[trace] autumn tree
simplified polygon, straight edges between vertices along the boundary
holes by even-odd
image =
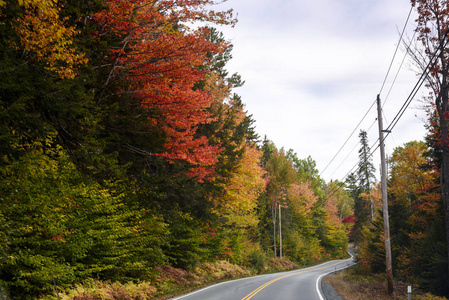
[[[152,154],[161,155],[171,161],[183,161],[191,165],[188,174],[202,180],[211,175],[217,160],[215,156],[220,149],[220,145],[210,145],[205,136],[196,136],[197,126],[213,121],[207,109],[213,101],[212,96],[206,91],[193,88],[196,83],[205,78],[207,73],[201,69],[210,59],[207,54],[223,51],[226,43],[214,43],[207,40],[208,30],[203,28],[193,31],[183,24],[193,21],[206,21],[215,23],[230,24],[235,22],[230,11],[222,13],[208,10],[208,6],[215,2],[210,0],[201,0],[185,2],[179,1],[106,1],[108,8],[94,15],[93,19],[99,24],[98,37],[114,37],[117,43],[104,58],[104,65],[109,66],[109,73],[103,84],[106,87],[118,81],[125,80],[131,84],[119,93],[131,94],[140,99],[141,106],[158,114],[150,118],[150,122],[163,128],[166,140],[164,144],[165,152]]]
[[[441,208],[439,185],[438,179],[439,171],[428,165],[432,161],[428,156],[431,152],[424,142],[411,141],[395,149],[390,159],[390,176],[388,184],[391,238],[395,241],[392,245],[393,262],[396,272],[395,276],[403,280],[415,281],[426,290],[439,294],[446,294],[445,259],[444,225],[444,218]],[[385,268],[382,217],[379,210],[378,216],[374,221],[372,225],[363,229],[363,235],[364,239],[359,246],[360,251],[359,256],[362,263],[362,269],[372,272],[384,272]]]
[[[237,167],[237,169],[232,175],[228,184],[224,198],[220,202],[221,208],[217,208],[217,213],[227,218],[226,224],[231,224],[238,227],[244,228],[255,227],[257,224],[256,212],[257,200],[265,185],[265,181],[263,178],[266,172],[259,166],[261,153],[253,146],[246,147],[242,158]]]
[[[391,196],[392,222],[391,228],[393,237],[397,242],[392,246],[396,249],[395,253],[400,253],[396,259],[398,272],[404,277],[408,277],[414,273],[413,269],[416,264],[419,257],[414,251],[420,242],[420,238],[424,238],[428,231],[432,226],[429,222],[428,215],[435,215],[438,203],[434,197],[435,195],[432,191],[435,187],[435,171],[424,168],[428,161],[425,154],[428,149],[424,142],[419,142],[413,141],[395,149],[391,158],[391,172],[388,192]]]
[[[288,190],[288,195],[285,207],[283,211],[284,245],[284,252],[294,259],[301,263],[306,264],[312,261],[321,259],[323,252],[321,245],[316,233],[317,227],[314,216],[314,206],[318,202],[318,198],[312,189],[310,181],[294,182]]]
[[[316,163],[310,155],[304,159],[299,159],[296,154],[290,149],[287,154],[288,157],[291,158],[297,171],[297,177],[299,181],[309,181],[311,184],[311,186],[315,193],[320,199],[320,204],[326,202],[323,187],[324,189],[324,180],[320,178],[318,169],[316,167]]]
[[[441,191],[444,211],[446,218],[446,239],[449,249],[449,183],[449,168],[448,121],[447,116],[448,112],[449,90],[449,64],[447,48],[446,49],[449,20],[449,14],[446,1],[438,0],[411,0],[411,4],[414,6],[418,13],[417,24],[417,37],[418,43],[417,48],[412,50],[409,47],[409,53],[427,82],[426,86],[430,89],[429,98],[435,105],[435,111],[437,118],[441,136],[440,140],[441,144],[442,157],[440,170],[442,182]],[[449,258],[449,250],[447,254]]]
[[[19,0],[18,3],[14,1],[10,1],[0,6],[0,18],[9,16],[12,11],[16,12],[15,16],[11,19],[0,22],[1,23],[10,23],[18,36],[18,40],[11,43],[12,47],[23,52],[27,59],[32,59],[43,63],[46,69],[56,73],[62,78],[74,78],[78,73],[77,68],[82,64],[87,62],[85,55],[79,51],[75,45],[74,40],[78,32],[75,26],[68,24],[68,18],[61,16],[62,4],[51,0],[39,0],[33,1]]]
[[[350,195],[349,191],[346,190],[343,183],[336,181],[332,181],[326,184],[325,189],[326,194],[329,200],[328,201],[331,205],[335,206],[336,210],[335,216],[340,220],[342,220],[353,215],[354,199]]]

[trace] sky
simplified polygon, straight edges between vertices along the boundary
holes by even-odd
[[[359,130],[367,130],[369,146],[375,148],[379,144],[374,144],[378,138],[377,110],[375,105],[369,110],[379,93],[383,103],[384,129],[388,126],[410,94],[418,79],[410,61],[407,57],[400,69],[405,53],[400,46],[383,90],[382,86],[410,9],[410,0],[229,0],[218,5],[216,9],[233,8],[239,21],[234,28],[222,26],[218,28],[233,45],[232,59],[227,66],[229,73],[239,73],[245,81],[244,86],[234,90],[246,105],[246,109],[255,121],[256,130],[263,140],[265,135],[279,148],[292,149],[301,160],[311,156],[324,181],[341,180],[358,164]],[[427,91],[421,90],[385,141],[387,155],[391,154],[395,148],[413,140],[423,140],[425,133],[425,115],[421,98]],[[411,39],[415,26],[416,12],[412,12],[404,35]],[[380,154],[378,149],[373,155],[373,163],[376,168],[376,176],[380,177]],[[398,76],[393,86],[392,81],[399,69]],[[363,122],[357,126],[367,112]]]

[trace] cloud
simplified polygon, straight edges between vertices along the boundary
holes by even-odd
[[[389,65],[410,7],[409,0],[373,0],[369,1],[351,0],[230,0],[224,4],[234,8],[239,15],[239,22],[234,29],[223,28],[224,35],[234,44],[233,58],[227,66],[231,73],[238,72],[246,82],[244,86],[236,90],[246,104],[246,108],[256,121],[256,128],[260,135],[266,135],[279,147],[292,148],[301,159],[311,155],[318,167],[321,172],[344,143],[376,98]],[[384,108],[385,115],[391,121],[412,89],[417,79],[412,72],[402,70]],[[409,109],[401,120],[392,136],[395,140],[387,143],[400,145],[412,139],[422,139],[424,131],[422,122],[414,116],[419,111]],[[373,125],[378,115],[374,106],[360,127],[366,130],[371,127],[368,137],[371,143],[377,139],[377,124]],[[342,152],[325,174],[325,180],[357,143],[359,130],[357,130]],[[341,179],[357,160],[356,150],[339,171],[335,172],[333,179]],[[389,79],[381,96],[384,100],[399,62],[395,62]],[[402,59],[403,53],[399,52],[398,58]]]

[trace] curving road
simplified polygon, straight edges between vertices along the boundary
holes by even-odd
[[[292,271],[263,275],[225,282],[207,287],[188,294],[171,299],[174,300],[241,300],[270,300],[274,299],[281,300],[323,300],[325,299],[321,290],[321,280],[324,275],[352,266],[354,263],[352,258],[348,259],[330,261],[313,267]]]

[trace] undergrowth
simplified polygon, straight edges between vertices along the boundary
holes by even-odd
[[[58,296],[54,295],[50,295],[43,298],[43,300],[53,300],[57,299],[66,300],[134,300],[165,299],[211,284],[225,280],[235,279],[264,273],[291,270],[298,266],[288,259],[271,258],[267,258],[263,266],[259,259],[255,265],[251,264],[245,267],[232,264],[227,261],[219,261],[211,263],[204,263],[197,266],[193,269],[189,271],[172,267],[168,265],[161,266],[156,268],[157,274],[151,282],[144,282],[136,283],[130,282],[126,283],[103,281],[94,279],[90,279],[81,284],[63,292],[59,291]]]
[[[399,281],[394,281],[394,293],[388,296],[385,276],[377,274],[373,275],[359,274],[357,267],[341,271],[336,274],[326,276],[323,282],[331,284],[342,299],[347,300],[404,300],[408,299],[407,288],[409,284]],[[448,300],[444,297],[440,297],[427,293],[423,293],[417,286],[413,286],[412,293],[412,300]]]

